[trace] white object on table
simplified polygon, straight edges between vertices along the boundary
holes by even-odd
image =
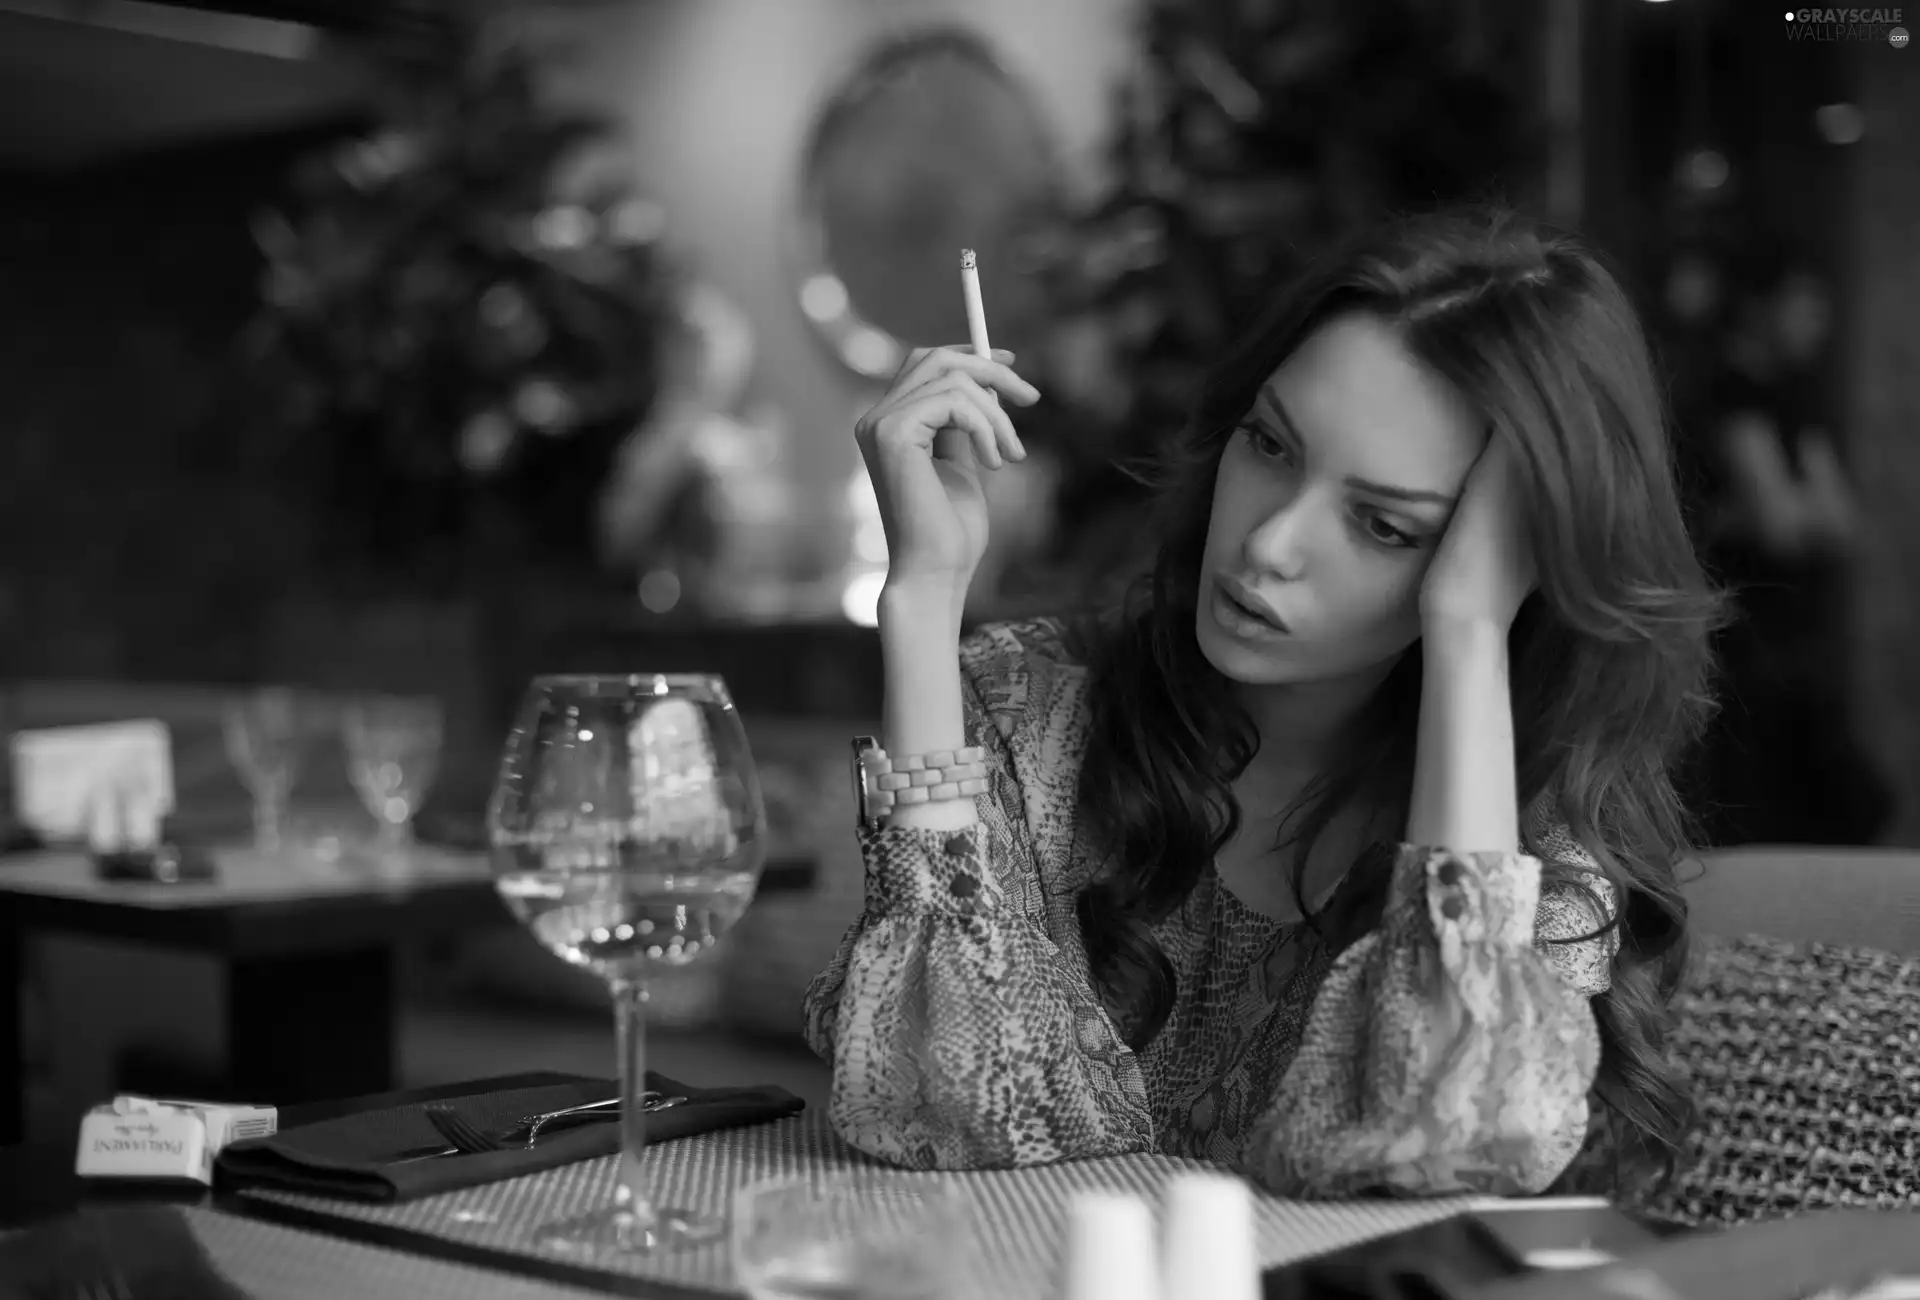
[[[15,798],[21,822],[50,843],[84,839],[90,833],[96,792],[106,787],[124,791],[130,800],[164,814],[174,810],[175,794],[170,731],[162,721],[143,720],[28,730],[13,734],[10,742],[15,774]]]
[[[82,1118],[75,1171],[84,1178],[186,1179],[210,1186],[213,1157],[228,1143],[245,1138],[270,1136],[277,1131],[277,1109],[269,1106],[158,1099],[122,1094],[107,1104],[94,1107]]]
[[[1064,1300],[1159,1300],[1159,1272],[1155,1255],[1152,1213],[1139,1197],[1106,1192],[1079,1193],[1070,1204],[1062,1293]]]
[[[117,853],[127,847],[127,810],[123,793],[111,785],[103,785],[95,788],[89,798],[87,809],[87,845],[95,855]]]
[[[1168,1183],[1163,1205],[1162,1300],[1260,1300],[1261,1272],[1255,1239],[1253,1202],[1246,1184],[1237,1177],[1220,1173],[1195,1172],[1178,1175]]]
[[[150,789],[109,782],[96,787],[89,800],[87,836],[88,847],[96,855],[152,850],[160,844],[162,813]]]

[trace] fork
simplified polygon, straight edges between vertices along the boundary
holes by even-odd
[[[595,1103],[590,1105],[525,1118],[503,1132],[489,1133],[446,1104],[429,1105],[424,1113],[438,1134],[461,1154],[476,1154],[504,1150],[516,1146],[533,1147],[541,1130],[550,1123],[568,1119],[587,1120],[618,1117],[618,1103]],[[650,1094],[652,1100],[644,1101],[643,1110],[649,1114],[684,1103],[687,1097]]]
[[[527,1146],[532,1146],[540,1130],[550,1122],[566,1119],[586,1120],[618,1114],[619,1098],[584,1104],[555,1111],[525,1116],[497,1137],[488,1136],[444,1103],[431,1104],[426,1109],[427,1117],[441,1137],[443,1144],[452,1142],[446,1131],[447,1124],[455,1119],[469,1135],[468,1145],[438,1145],[404,1151],[395,1163],[407,1163],[444,1156],[466,1154],[502,1149],[523,1130],[527,1134]],[[650,1089],[643,1096],[643,1100],[660,1096]],[[483,1136],[490,1145],[475,1145]]]
[[[588,1103],[551,1112],[521,1117],[518,1125],[525,1130],[526,1145],[533,1146],[541,1130],[551,1123],[600,1118],[616,1118],[620,1115],[621,1099],[617,1097],[599,1102]],[[656,1090],[646,1090],[641,1097],[643,1111],[647,1113],[677,1105],[687,1100],[684,1096],[669,1096]]]

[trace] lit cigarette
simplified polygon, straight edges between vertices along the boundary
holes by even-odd
[[[974,249],[962,249],[961,254],[961,273],[971,346],[975,354],[982,359],[991,359],[991,354],[977,267],[977,259]]]

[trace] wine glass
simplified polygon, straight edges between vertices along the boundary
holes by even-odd
[[[742,725],[723,680],[716,675],[547,675],[533,680],[509,735],[487,817],[497,887],[513,914],[554,954],[607,980],[614,1004],[622,1103],[620,1159],[614,1203],[603,1210],[541,1228],[539,1244],[570,1251],[644,1254],[712,1240],[725,1230],[722,1219],[654,1205],[646,1192],[643,1165],[647,976],[654,963],[677,967],[698,959],[739,920],[754,896],[764,852],[765,822],[761,791]]]
[[[390,856],[404,849],[411,839],[411,824],[437,774],[443,731],[440,703],[428,698],[373,697],[350,704],[341,720],[351,782],[379,825],[379,849]]]
[[[299,773],[301,754],[301,711],[296,693],[286,687],[260,689],[227,703],[223,710],[223,736],[227,755],[251,798],[255,846],[271,852],[280,848],[287,806]]]

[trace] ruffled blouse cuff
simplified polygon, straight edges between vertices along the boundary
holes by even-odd
[[[983,823],[958,830],[940,830],[883,824],[876,828],[859,830],[858,838],[866,873],[866,899],[869,912],[876,915],[930,910],[969,916],[999,908],[1004,898],[990,866],[987,828]]]
[[[1443,848],[1402,844],[1389,893],[1389,915],[1400,915],[1404,906],[1424,900],[1424,908],[1445,955],[1470,946],[1525,947],[1533,944],[1541,890],[1541,862],[1526,854],[1485,851],[1459,853]]]

